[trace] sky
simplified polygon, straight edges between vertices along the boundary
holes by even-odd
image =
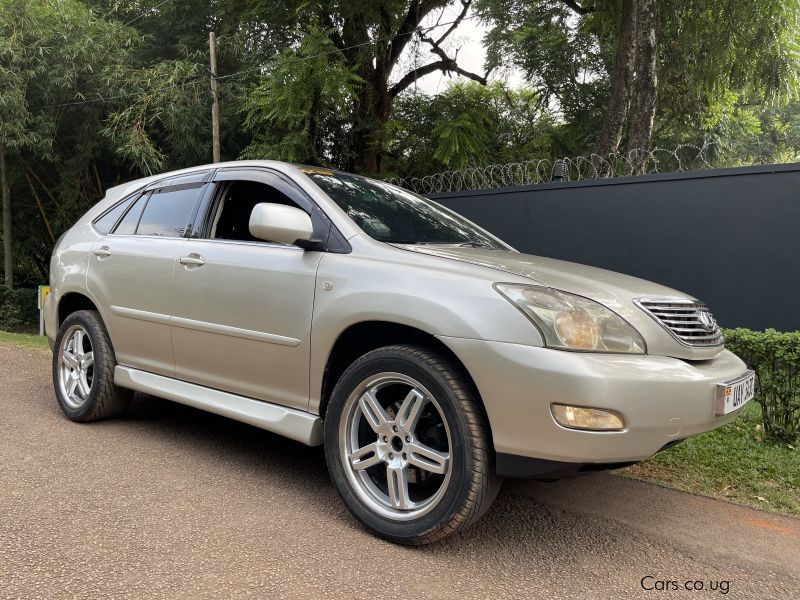
[[[460,68],[482,75],[485,71],[484,66],[486,51],[483,45],[483,38],[488,29],[487,24],[474,17],[468,18],[475,13],[469,12],[467,18],[451,34],[442,46],[450,57],[453,57],[458,49],[457,62]],[[439,59],[429,51],[429,44],[420,43],[415,51],[415,43],[410,43],[406,46],[402,59],[402,68],[396,69],[397,79],[413,67],[416,58],[420,66]],[[457,75],[449,76],[442,72],[437,71],[419,79],[416,84],[419,92],[430,94],[435,94],[445,89],[449,82],[467,79]],[[459,13],[460,5],[447,7],[441,17],[439,12],[434,12],[423,21],[423,27],[435,26],[437,20],[442,23],[448,23],[455,20]],[[515,70],[511,70],[503,74],[503,80],[513,87],[520,85],[523,79],[521,73]],[[432,30],[429,36],[434,37],[441,36],[450,25],[445,25]],[[409,89],[414,90],[412,85]]]

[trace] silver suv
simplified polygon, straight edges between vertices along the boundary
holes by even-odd
[[[503,477],[553,479],[638,462],[681,440],[730,422],[753,395],[754,377],[739,358],[724,349],[722,334],[706,306],[685,294],[649,282],[594,268],[519,253],[486,231],[432,201],[386,183],[345,173],[268,161],[247,161],[204,166],[147,178],[114,188],[58,241],[51,262],[51,293],[45,301],[46,330],[53,350],[53,381],[57,399],[68,419],[85,422],[120,414],[136,390],[236,419],[310,445],[323,445],[332,481],[351,512],[378,536],[407,545],[437,541],[475,522],[491,505]]]

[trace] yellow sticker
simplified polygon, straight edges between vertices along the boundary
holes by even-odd
[[[38,309],[42,309],[44,305],[44,299],[51,291],[49,286],[39,286]]]

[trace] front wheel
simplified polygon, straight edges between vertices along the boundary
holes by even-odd
[[[346,370],[333,391],[325,422],[325,453],[330,474],[340,495],[352,513],[377,535],[394,542],[417,545],[438,541],[472,524],[488,509],[499,489],[500,480],[494,473],[487,423],[480,409],[479,401],[459,369],[446,358],[431,350],[410,346],[398,345],[379,349],[362,356]]]

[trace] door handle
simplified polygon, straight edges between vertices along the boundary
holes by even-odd
[[[101,258],[106,258],[111,256],[112,252],[108,246],[101,246],[101,247],[94,249],[93,252],[95,255]]]
[[[199,267],[205,264],[205,260],[199,255],[194,253],[187,256],[179,258],[179,263],[188,267]]]

